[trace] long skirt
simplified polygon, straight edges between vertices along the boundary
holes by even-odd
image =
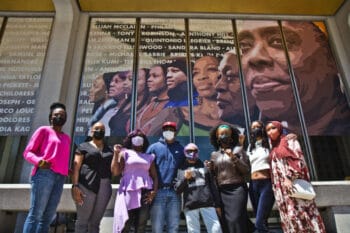
[[[222,224],[223,232],[236,233],[248,233],[248,222],[249,224],[248,218],[247,209],[248,189],[246,183],[240,184],[233,184],[221,185],[219,188],[220,195],[223,206],[223,215]]]

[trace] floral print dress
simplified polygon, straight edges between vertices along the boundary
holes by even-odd
[[[279,159],[274,152],[271,152],[271,165],[273,189],[281,220],[281,225],[284,233],[313,233],[326,232],[322,219],[316,206],[314,200],[306,200],[290,197],[284,184],[285,180],[289,176],[292,180],[299,178],[309,180],[309,176],[302,152],[298,141],[294,139],[288,139],[288,147],[300,158],[293,162],[302,168],[302,174],[291,166],[291,159],[295,160],[295,158],[286,157]]]

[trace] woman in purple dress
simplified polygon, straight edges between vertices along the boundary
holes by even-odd
[[[148,140],[144,133],[138,129],[131,132],[124,140],[124,148],[118,144],[114,146],[114,154],[111,166],[112,174],[116,176],[121,175],[120,185],[118,191],[115,204],[113,230],[114,233],[125,232],[129,232],[132,225],[137,233],[145,232],[145,228],[149,214],[150,205],[157,192],[158,180],[154,162],[155,156],[154,154],[146,154],[145,152],[149,144]]]

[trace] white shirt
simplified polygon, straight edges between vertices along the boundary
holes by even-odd
[[[247,153],[250,161],[251,167],[251,171],[252,173],[256,171],[268,169],[270,169],[269,154],[269,150],[266,148],[262,146],[261,141],[257,141],[255,145],[255,147],[251,152],[250,149],[250,144],[247,150]]]

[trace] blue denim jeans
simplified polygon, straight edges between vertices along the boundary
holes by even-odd
[[[265,232],[269,232],[267,222],[269,215],[273,207],[275,199],[274,198],[271,181],[270,179],[261,179],[257,180],[251,180],[249,188],[249,194],[251,201],[256,217],[255,227],[257,232],[261,233]]]
[[[170,233],[177,233],[179,228],[180,217],[181,205],[180,196],[176,194],[174,190],[170,188],[164,189],[159,189],[155,198],[152,204],[150,213],[151,217],[152,229],[152,233],[163,233],[163,229],[166,222],[166,228],[165,232]]]
[[[45,233],[49,232],[50,223],[51,223],[55,216],[57,207],[58,206],[63,189],[63,185],[65,180],[65,176],[55,173],[49,169],[38,169],[34,176],[32,176],[31,181],[32,188],[31,189],[31,199],[29,212],[24,225],[23,233]]]
[[[216,211],[214,207],[204,207],[206,208],[201,208],[190,210],[185,210],[184,213],[186,218],[187,230],[188,233],[199,233],[201,232],[200,223],[200,213],[202,216],[202,218],[207,230],[207,232],[216,233],[220,233],[222,232],[220,222],[217,215]]]

